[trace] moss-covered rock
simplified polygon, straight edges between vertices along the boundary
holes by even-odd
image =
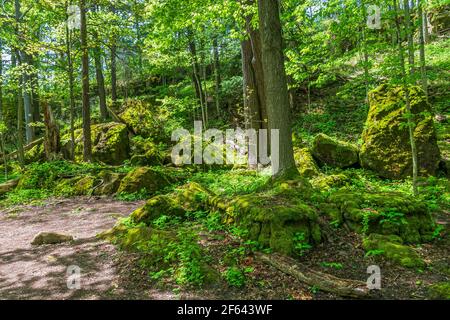
[[[161,165],[164,161],[165,156],[159,146],[149,139],[144,139],[139,136],[132,139],[131,147],[132,151],[131,164],[137,166],[148,166]]]
[[[129,148],[130,150],[127,127],[124,124],[113,122],[98,124],[91,126],[92,152],[92,156],[95,162],[96,161],[111,165],[121,165],[129,156]],[[75,161],[82,161],[83,157],[83,134],[81,129],[77,129],[75,132]],[[70,134],[67,134],[61,139],[62,143],[62,152],[64,156],[69,159],[73,156],[70,154],[71,147]]]
[[[145,102],[141,100],[135,99],[130,99],[125,102],[121,108],[120,117],[127,125],[134,133],[141,136],[146,138],[153,137],[157,138],[161,129],[161,123],[158,119],[157,115],[158,111],[156,111],[154,106],[152,106]]]
[[[418,243],[432,240],[433,231],[435,230],[435,224],[431,215],[426,205],[418,199],[402,193],[386,192],[363,193],[359,192],[353,192],[344,188],[329,196],[326,202],[320,205],[321,211],[329,215],[337,222],[346,224],[355,231],[368,234],[373,233],[388,235],[394,234],[399,236],[407,243]]]
[[[291,199],[291,201],[285,203],[281,197],[277,199],[268,194],[261,194],[257,195],[251,195],[241,196],[226,204],[224,223],[233,224],[246,231],[245,237],[251,240],[257,241],[262,245],[281,253],[291,255],[295,253],[295,236],[299,234],[303,235],[305,242],[310,243],[318,243],[321,239],[321,231],[318,222],[318,216],[315,210],[310,206],[300,200]]]
[[[95,177],[88,175],[78,180],[74,185],[74,194],[77,195],[90,195],[92,192],[95,185],[95,181],[96,181]]]
[[[360,162],[362,167],[373,170],[381,176],[386,178],[395,179],[405,178],[412,175],[412,159],[409,132],[406,122],[405,115],[404,90],[399,87],[391,87],[383,85],[369,93],[370,108],[365,129],[362,135],[363,144],[360,151]],[[441,159],[435,131],[431,107],[427,101],[424,93],[418,86],[409,88],[411,104],[411,108],[415,125],[414,135],[417,146],[420,175],[435,175]]]
[[[152,221],[153,221],[164,215],[171,216],[177,216],[181,217],[185,214],[185,210],[179,202],[177,202],[177,199],[171,195],[158,195],[147,201],[147,203],[142,207],[134,211],[131,215],[131,219],[136,223],[144,223],[147,225],[151,225]]]
[[[158,190],[163,188],[167,186],[170,182],[166,175],[160,171],[147,167],[139,167],[127,174],[122,180],[118,189],[117,193],[135,193],[145,189],[147,193],[152,194]]]
[[[33,245],[37,246],[41,245],[54,244],[59,244],[61,243],[73,241],[73,237],[69,235],[65,235],[52,232],[40,232],[40,233],[36,235],[31,243]]]
[[[329,166],[341,168],[347,168],[358,164],[358,149],[352,144],[334,139],[324,134],[320,134],[315,137],[313,142],[312,151],[313,156],[318,160],[320,164],[324,164]]]
[[[450,281],[446,281],[448,282],[442,282],[431,285],[428,290],[430,298],[440,300],[450,300]]]
[[[336,174],[332,175],[321,175],[314,178],[310,180],[311,183],[314,188],[321,190],[328,190],[332,188],[340,188],[349,185],[351,182],[351,178],[344,174]]]
[[[319,175],[319,170],[315,161],[309,149],[307,148],[295,148],[294,151],[294,158],[298,169],[302,177],[311,178],[315,177]]]
[[[186,212],[190,212],[202,210],[208,207],[207,203],[211,200],[212,193],[197,183],[188,183],[170,194],[164,195],[158,195],[150,199],[143,207],[139,208],[132,213],[130,217],[136,223],[144,223],[149,226],[155,220],[164,215],[171,216],[183,217]]]
[[[116,193],[120,186],[120,184],[122,180],[125,176],[125,174],[117,173],[107,170],[100,172],[97,178],[99,182],[98,186],[95,187],[94,192],[95,195],[112,195]]]
[[[413,248],[403,245],[400,237],[392,235],[382,235],[373,233],[371,234],[363,240],[363,246],[366,251],[375,250],[381,250],[383,256],[384,256],[388,259],[405,267],[414,268],[421,268],[425,266],[424,262]]]

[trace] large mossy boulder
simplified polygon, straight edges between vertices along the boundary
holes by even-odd
[[[383,256],[387,259],[392,261],[405,267],[414,268],[420,268],[424,267],[425,263],[420,257],[418,253],[412,248],[408,246],[403,245],[400,237],[391,235],[391,236],[382,235],[376,234],[371,234],[363,240],[363,246],[366,251],[379,250]]]
[[[406,116],[406,109],[404,101],[404,90],[399,87],[391,87],[387,85],[383,85],[369,93],[370,108],[364,131],[362,135],[363,144],[360,151],[360,163],[363,168],[371,169],[382,177],[392,179],[402,179],[412,175],[412,157],[410,139]],[[421,175],[435,175],[441,159],[436,136],[431,108],[422,89],[414,86],[409,88],[413,121],[415,125],[414,136],[418,152],[419,169]]]
[[[147,138],[152,137],[157,139],[160,135],[162,127],[162,121],[159,121],[158,116],[159,116],[157,108],[144,101],[137,99],[128,99],[122,106],[119,115],[120,119],[125,123],[131,131],[137,135]]]
[[[169,178],[165,174],[159,170],[153,169],[149,167],[138,167],[126,175],[122,180],[118,189],[117,193],[134,193],[142,191],[144,189],[148,194],[152,194],[170,184]]]
[[[294,159],[297,167],[302,177],[311,178],[318,176],[320,173],[317,165],[309,149],[307,148],[294,148]]]
[[[436,227],[435,223],[425,203],[418,199],[403,193],[387,192],[356,192],[343,188],[338,191],[331,194],[326,201],[320,205],[321,211],[329,215],[335,223],[345,224],[351,229],[357,232],[368,234],[375,233],[386,235],[397,235],[406,243],[419,243],[429,241],[433,239],[433,233]]]
[[[192,182],[178,188],[172,193],[165,195],[158,195],[150,199],[143,207],[139,208],[132,213],[130,217],[136,224],[143,223],[147,225],[151,225],[153,221],[164,215],[167,216],[183,217],[188,212],[192,212],[200,210],[204,210],[208,208],[208,204],[213,195],[212,192],[203,187],[197,183]]]
[[[334,139],[324,134],[320,134],[315,137],[313,142],[312,151],[314,158],[318,160],[321,165],[327,165],[333,167],[342,168],[346,168],[354,166],[358,164],[358,149],[352,144]]]
[[[140,136],[135,136],[131,141],[131,151],[132,155],[130,160],[132,165],[137,166],[152,166],[159,165],[163,164],[164,160],[164,154],[161,149],[161,147],[150,139],[144,139]]]
[[[130,150],[127,127],[124,124],[113,122],[98,124],[91,126],[92,152],[93,160],[110,165],[119,165],[129,158],[129,148]],[[83,133],[81,129],[77,129],[75,132],[75,161],[81,161],[83,157]],[[70,153],[71,147],[70,134],[66,134],[62,139],[62,150],[65,157],[69,159],[73,156]]]
[[[321,231],[318,222],[318,216],[316,211],[309,205],[300,201],[292,201],[289,203],[284,203],[276,201],[269,195],[260,194],[262,195],[251,195],[238,197],[227,206],[225,218],[225,222],[235,224],[245,231],[245,237],[273,250],[288,255],[294,255],[296,252],[296,238],[301,237],[306,243],[311,244],[320,242],[321,238]]]

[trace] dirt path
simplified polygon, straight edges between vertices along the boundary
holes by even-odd
[[[127,292],[122,292],[118,289],[120,278],[113,258],[119,254],[113,246],[96,238],[97,234],[110,228],[114,225],[118,217],[125,216],[139,206],[140,202],[121,202],[103,198],[74,198],[76,199],[53,200],[47,201],[44,206],[22,206],[0,211],[0,299],[87,299],[114,298],[126,296]],[[71,235],[75,238],[75,242],[59,245],[51,245],[35,247],[30,244],[35,235],[41,231],[62,233]],[[68,266],[77,266],[81,268],[81,290],[69,290],[67,284],[68,279],[67,272]]]

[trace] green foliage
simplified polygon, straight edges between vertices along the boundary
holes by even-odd
[[[344,269],[343,268],[343,264],[334,262],[322,262],[321,265],[322,267],[331,268],[338,270]]]
[[[133,193],[121,192],[119,193],[115,196],[117,200],[124,201],[132,202],[135,201],[148,199],[150,195],[146,188],[143,188],[138,191]]]
[[[295,233],[293,239],[295,253],[299,256],[303,256],[306,252],[310,250],[312,247],[307,241],[304,233]]]
[[[229,286],[240,288],[244,286],[245,286],[246,279],[245,272],[244,272],[240,269],[236,267],[230,267],[225,271],[223,275]]]

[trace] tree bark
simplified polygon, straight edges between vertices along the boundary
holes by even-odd
[[[405,16],[405,21],[406,31],[408,46],[408,57],[409,71],[410,75],[414,75],[414,45],[413,36],[414,32],[413,27],[411,21],[411,17],[409,0],[404,0]]]
[[[299,174],[294,162],[293,151],[290,110],[286,75],[284,65],[284,61],[281,24],[279,14],[278,0],[258,0],[258,7],[262,48],[262,57],[264,78],[265,98],[270,130],[279,130],[279,155],[274,154],[274,150],[273,146],[275,141],[271,141],[272,174],[276,177],[285,177],[295,174]],[[278,167],[274,167],[274,157],[278,156]]]
[[[94,39],[96,46],[94,50],[94,58],[96,74],[97,86],[99,101],[100,110],[100,114],[102,121],[106,122],[108,117],[108,113],[106,103],[106,94],[104,77],[103,72],[103,68],[101,52],[98,36],[99,35],[95,34]]]
[[[220,115],[220,100],[221,80],[220,61],[220,57],[218,43],[217,37],[215,37],[213,41],[213,59],[214,63],[215,85],[215,100],[217,116],[218,118]]]
[[[5,179],[6,180],[8,176],[8,162],[6,152],[5,141],[4,136],[4,132],[0,132],[0,145],[3,156]],[[3,121],[3,83],[0,79],[0,122],[1,124]],[[3,44],[1,38],[0,40],[0,78],[1,80],[2,79],[3,69],[3,59],[2,61],[3,53]]]
[[[74,161],[75,149],[75,136],[74,132],[75,130],[74,126],[75,114],[75,106],[74,83],[74,70],[71,49],[71,44],[72,40],[71,33],[67,24],[66,25],[66,52],[68,68],[69,94],[70,118],[70,126],[71,148],[71,157]],[[66,1],[66,13],[67,11],[68,4]],[[66,18],[68,19],[68,14]]]
[[[428,98],[428,89],[427,78],[426,67],[425,46],[424,25],[423,4],[421,0],[417,0],[418,15],[419,21],[419,35],[420,57],[420,61],[421,81],[422,89],[423,89],[427,98]]]
[[[113,104],[115,104],[117,100],[117,71],[116,60],[117,48],[116,41],[114,38],[113,41],[111,45],[110,69],[111,77],[111,97]]]
[[[83,141],[84,145],[83,152],[83,160],[86,162],[92,162],[92,153],[91,130],[90,108],[89,93],[89,58],[88,54],[87,31],[86,13],[85,0],[80,0],[81,24],[81,32],[82,64],[82,106],[83,128]]]
[[[44,119],[45,125],[46,131],[45,129],[44,149],[47,161],[51,161],[56,160],[60,151],[60,138],[59,129],[57,124],[54,119],[51,109],[46,101],[43,103]]]
[[[414,195],[418,195],[417,179],[418,177],[418,161],[417,150],[414,135],[414,124],[412,118],[410,99],[409,86],[408,75],[406,71],[404,59],[404,53],[401,38],[401,32],[398,14],[397,0],[393,0],[395,18],[397,35],[397,39],[399,50],[400,67],[405,97],[406,114],[409,133],[412,154],[413,170],[413,191]]]

